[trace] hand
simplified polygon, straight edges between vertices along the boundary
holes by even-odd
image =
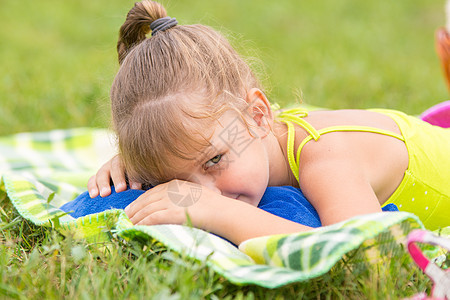
[[[111,194],[110,182],[112,181],[115,188],[116,192],[121,192],[126,190],[127,188],[125,169],[120,155],[116,155],[102,166],[95,175],[91,177],[88,181],[87,187],[91,198],[96,198],[99,194],[102,198]],[[141,189],[143,184],[134,182],[129,182],[131,189]]]
[[[238,245],[245,240],[256,237],[272,234],[289,233],[308,230],[312,228],[273,215],[245,202],[226,197],[202,185],[180,180],[173,180],[167,183],[159,185],[147,191],[128,206],[125,211],[133,224],[140,225],[175,224],[186,224],[188,214],[193,226],[216,234]]]
[[[169,224],[186,224],[188,213],[193,226],[204,229],[207,229],[209,222],[208,217],[214,216],[213,210],[217,209],[216,204],[229,200],[234,202],[234,199],[227,198],[204,186],[190,182],[181,180],[173,180],[150,189],[124,209],[133,224],[144,225]]]

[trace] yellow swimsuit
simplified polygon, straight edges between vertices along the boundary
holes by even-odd
[[[398,134],[377,128],[361,126],[334,126],[317,130],[302,118],[308,115],[306,110],[296,108],[283,111],[276,119],[288,125],[288,142],[287,149],[289,165],[298,182],[300,153],[306,143],[312,140],[317,141],[321,135],[334,132],[348,131],[357,132],[368,132],[386,135],[396,138],[404,142],[407,148],[409,156],[409,165],[399,186],[391,196],[384,204],[394,203],[401,210],[415,213],[422,221],[426,227],[431,230],[450,226],[450,130],[431,125],[416,118],[394,110],[376,109],[371,110],[388,116],[396,122],[402,134]],[[295,132],[294,123],[305,129],[310,135],[300,143],[294,158],[294,146]]]

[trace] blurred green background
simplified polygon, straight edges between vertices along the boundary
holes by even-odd
[[[444,1],[410,0],[406,1],[348,0],[298,1],[240,0],[162,1],[170,16],[177,18],[180,24],[202,23],[210,25],[231,37],[232,44],[245,56],[257,58],[264,66],[263,80],[271,101],[288,104],[300,99],[309,104],[332,108],[358,108],[381,107],[399,109],[415,115],[432,105],[447,99],[448,94],[435,50],[434,31],[445,23]],[[108,127],[110,122],[108,92],[118,67],[115,49],[118,30],[134,1],[78,0],[57,1],[53,0],[1,0],[0,13],[0,135],[24,131],[34,131],[85,126]]]

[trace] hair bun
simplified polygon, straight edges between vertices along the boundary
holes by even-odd
[[[119,62],[121,64],[131,49],[146,39],[147,35],[150,31],[151,24],[157,20],[167,18],[167,13],[164,7],[160,4],[153,1],[145,0],[140,2],[135,3],[134,7],[130,9],[124,22],[119,31],[119,37],[117,45],[117,49]],[[157,31],[165,30],[176,25],[176,19],[175,22],[169,20],[164,22],[160,21],[163,24],[169,21],[169,24],[160,28],[159,29],[158,22],[152,27]]]
[[[176,19],[177,18],[172,18],[168,16],[166,17],[160,18],[156,20],[151,23],[150,28],[152,31],[152,36],[153,36],[160,31],[162,31],[161,32],[171,28],[177,25],[178,23]]]

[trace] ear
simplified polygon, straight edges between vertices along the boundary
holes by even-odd
[[[248,91],[245,101],[248,103],[248,107],[247,111],[251,118],[261,130],[260,135],[261,138],[265,137],[271,130],[273,125],[273,115],[270,103],[264,93],[260,90],[256,88],[253,88]]]

